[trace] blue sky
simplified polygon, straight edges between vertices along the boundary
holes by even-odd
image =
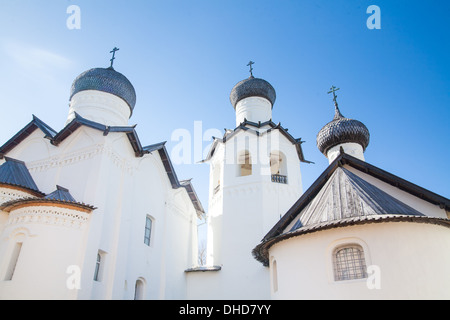
[[[208,0],[113,1],[97,0],[0,0],[0,91],[2,115],[0,119],[0,145],[5,142],[31,120],[33,113],[57,131],[63,128],[68,114],[69,89],[74,79],[86,69],[109,66],[110,50],[115,46],[119,47],[113,67],[132,81],[137,93],[137,104],[129,123],[135,125],[143,146],[167,140],[169,153],[178,142],[170,140],[175,129],[186,129],[194,135],[194,122],[201,121],[202,133],[211,128],[235,128],[234,110],[229,101],[229,93],[237,82],[248,77],[248,60],[254,61],[254,75],[270,82],[278,93],[273,112],[273,121],[282,124],[296,138],[302,138],[305,157],[316,164],[302,164],[303,188],[307,189],[328,165],[327,159],[318,151],[315,141],[318,132],[334,115],[332,97],[326,93],[332,85],[339,87],[338,96],[339,105],[344,116],[362,121],[371,132],[371,140],[365,154],[366,161],[445,197],[450,197],[448,162],[450,158],[449,138],[450,120],[450,28],[448,23],[450,1],[368,1]],[[208,165],[192,164],[174,164],[179,179],[191,178],[206,209],[208,200]],[[365,24],[369,16],[365,11],[369,5],[377,5],[381,10],[381,30],[369,30]],[[66,11],[71,4],[80,7],[81,29],[69,30],[65,23],[70,16]],[[202,147],[206,148],[210,141],[202,141]]]

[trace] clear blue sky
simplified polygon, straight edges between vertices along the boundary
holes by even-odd
[[[317,132],[333,117],[333,102],[327,92],[331,85],[339,87],[338,97],[339,105],[344,116],[362,121],[371,132],[371,140],[365,155],[367,162],[446,197],[450,197],[449,181],[450,77],[450,46],[450,1],[369,1],[207,0],[114,1],[98,0],[0,0],[0,96],[1,100],[0,145],[5,142],[31,120],[32,113],[58,131],[63,128],[68,112],[69,89],[74,79],[82,72],[93,67],[108,67],[110,57],[109,51],[115,46],[119,47],[114,66],[132,82],[137,92],[137,103],[130,124],[137,124],[137,131],[143,146],[167,140],[169,153],[177,143],[170,138],[175,129],[186,129],[194,135],[194,121],[202,121],[203,132],[211,128],[235,128],[234,110],[229,101],[229,93],[235,84],[248,76],[248,60],[254,61],[254,75],[270,82],[278,93],[273,112],[273,122],[280,122],[296,138],[302,138],[305,157],[316,164],[302,164],[303,186],[305,191],[328,165],[327,159],[318,151],[315,141]],[[207,207],[209,169],[206,164],[175,165],[179,179],[191,178],[205,208]],[[81,9],[81,30],[71,30],[66,27],[67,7],[75,4]],[[374,4],[381,8],[381,30],[369,30],[366,25],[368,6]],[[204,140],[202,147],[206,148],[209,142]]]

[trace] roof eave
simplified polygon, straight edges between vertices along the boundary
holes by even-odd
[[[52,145],[57,146],[80,127],[85,126],[97,130],[102,131],[105,136],[111,132],[126,133],[136,157],[141,157],[154,151],[158,151],[164,167],[170,181],[172,188],[176,189],[182,186],[181,185],[171,161],[165,145],[166,141],[144,147],[142,146],[134,126],[107,126],[85,118],[76,113],[74,119],[65,126],[61,131],[57,133],[42,121],[33,115],[33,120],[28,124],[0,148],[0,156],[2,160],[4,155],[11,150],[38,128],[42,130],[46,138],[49,138]],[[200,212],[205,211],[198,200],[199,204],[193,203],[195,208]]]
[[[86,212],[91,212],[97,209],[96,207],[83,203],[71,201],[66,201],[53,199],[37,198],[23,198],[6,202],[0,205],[0,209],[9,212],[19,207],[24,206],[31,206],[35,205],[40,206],[46,205],[50,206],[54,206],[71,207],[76,210],[79,209]]]
[[[0,151],[1,159],[6,154],[13,149],[29,136],[37,129],[40,129],[44,134],[45,138],[53,139],[55,131],[52,129],[38,118],[33,115],[33,119],[5,143],[0,147]]]
[[[346,227],[356,225],[360,225],[372,223],[393,222],[411,222],[432,224],[439,225],[450,228],[450,219],[424,216],[400,215],[371,215],[367,216],[331,221],[319,224],[306,226],[293,231],[281,234],[269,239],[264,240],[251,251],[254,258],[265,266],[269,266],[269,249],[275,244],[288,239],[306,234],[327,230],[335,228]]]

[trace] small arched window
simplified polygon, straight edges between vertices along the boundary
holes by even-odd
[[[283,153],[282,153],[278,151],[273,151],[270,155],[270,167],[272,179],[272,182],[275,182],[287,184],[287,167],[286,158]]]
[[[334,267],[335,281],[351,280],[356,279],[362,279],[367,278],[367,270],[363,248],[357,244],[348,245],[339,247],[334,251]]]
[[[145,283],[143,279],[141,278],[140,278],[136,280],[135,287],[135,291],[134,300],[143,300],[144,298],[145,287]]]
[[[241,176],[247,176],[252,174],[252,161],[251,156],[249,151],[246,150],[239,153],[238,160],[239,170],[238,175]]]

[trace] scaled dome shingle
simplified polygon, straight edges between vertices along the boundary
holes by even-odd
[[[241,100],[245,98],[250,97],[256,96],[265,98],[271,102],[273,108],[276,98],[276,94],[275,90],[270,83],[263,79],[258,78],[250,77],[239,82],[234,86],[230,94],[230,101],[234,108],[236,108],[236,104]]]
[[[342,115],[337,107],[333,120],[326,124],[319,132],[316,140],[318,149],[326,156],[329,149],[339,144],[351,142],[360,144],[364,151],[369,144],[370,136],[369,131],[363,123],[357,120],[346,118]]]
[[[79,75],[74,81],[71,88],[70,99],[78,92],[86,90],[96,90],[116,95],[125,101],[130,108],[132,113],[136,103],[136,93],[134,88],[130,81],[122,74],[116,71],[111,67],[107,68],[94,68],[86,71]]]

